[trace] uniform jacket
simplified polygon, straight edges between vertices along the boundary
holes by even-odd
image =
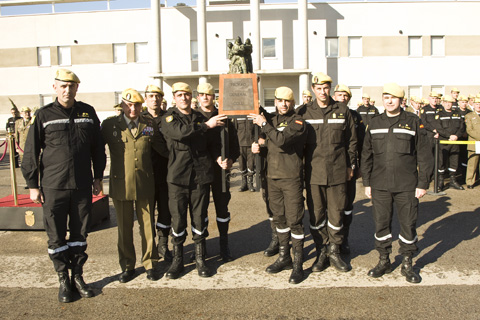
[[[378,109],[374,106],[370,105],[367,106],[363,105],[362,105],[357,108],[357,110],[356,110],[361,117],[362,117],[363,123],[367,126],[372,118],[378,115],[379,115],[379,113]]]
[[[463,119],[458,111],[452,110],[450,113],[445,110],[440,110],[435,116],[433,124],[434,127],[440,135],[440,139],[447,140],[450,138],[450,135],[455,135],[459,138],[461,138],[465,131],[465,124]]]
[[[357,111],[350,109],[349,110],[352,115],[353,120],[355,125],[355,128],[357,136],[357,154],[356,152],[357,162],[356,166],[358,170],[360,170],[358,166],[360,162],[362,149],[364,140],[366,127],[361,117],[358,113]]]
[[[12,133],[15,132],[15,124],[17,120],[22,119],[22,117],[9,117],[6,124],[6,130],[7,132],[9,128],[11,129]]]
[[[56,101],[43,107],[36,112],[33,122],[29,130],[25,146],[22,167],[22,172],[29,188],[39,188],[39,178],[43,188],[59,189],[74,189],[91,188],[94,179],[102,179],[106,161],[104,142],[100,133],[100,125],[99,120],[93,107],[82,102],[76,101],[71,109],[65,109]],[[92,163],[93,165],[93,179],[92,177]]]
[[[26,140],[27,138],[28,132],[33,120],[32,118],[27,122],[25,122],[23,118],[19,119],[15,122],[15,139],[18,144],[22,150],[24,149]]]
[[[443,108],[441,105],[437,105],[434,109],[431,105],[429,105],[422,107],[420,117],[425,128],[427,132],[427,137],[429,137],[429,139],[433,139],[435,126],[434,124],[435,120],[435,116],[438,112],[443,110]]]
[[[152,153],[152,163],[154,170],[155,182],[156,186],[162,183],[166,183],[166,179],[168,170],[168,156],[161,156],[155,149]],[[154,118],[151,114],[147,111],[142,112],[142,116],[143,116],[154,121],[159,129],[160,131],[161,124],[161,120],[166,111],[161,110],[159,116]],[[160,132],[163,140],[163,134]]]
[[[418,111],[418,115],[416,114],[416,110],[413,107],[409,106],[404,110],[407,112],[409,112],[417,115],[419,118],[421,114],[421,107]]]
[[[433,156],[421,120],[415,115],[402,110],[395,123],[391,124],[389,119],[385,113],[375,117],[367,128],[363,147],[361,168],[364,186],[369,186],[375,189],[396,192],[413,191],[417,188],[428,189],[431,175],[433,171]]]
[[[102,134],[105,141],[109,146],[111,163],[110,172],[110,195],[113,199],[125,201],[137,200],[139,198],[149,198],[154,196],[155,186],[154,175],[152,161],[152,154],[153,150],[166,157],[167,151],[165,142],[160,134],[156,123],[151,119],[146,118],[140,115],[138,125],[137,133],[134,137],[126,123],[123,113],[118,116],[104,120],[102,124]]]
[[[285,115],[276,114],[267,118],[267,124],[261,129],[266,138],[267,155],[267,178],[274,179],[303,178],[303,153],[307,135],[307,130],[305,122],[300,115],[296,114],[293,110]]]
[[[480,115],[479,115],[475,112],[471,112],[466,115],[465,114],[466,131],[468,135],[468,141],[480,141]],[[467,145],[467,150],[475,152],[475,146],[474,144],[471,144]]]
[[[205,123],[206,118],[198,111],[192,110],[192,115],[184,115],[176,108],[170,108],[162,120],[162,132],[167,142],[167,146],[169,150],[169,157],[167,182],[185,186],[190,185],[190,181],[193,173],[195,174],[195,183],[200,184],[210,184],[213,180],[213,169],[214,161],[221,155],[221,145],[217,136],[214,131],[208,129]]]
[[[347,167],[356,164],[356,156],[357,138],[354,121],[348,107],[343,103],[336,102],[330,98],[329,104],[325,109],[325,115],[315,100],[306,105],[303,105],[296,109],[297,114],[301,115],[306,122],[308,131],[304,154],[305,162],[305,182],[316,185],[337,185],[347,182]]]

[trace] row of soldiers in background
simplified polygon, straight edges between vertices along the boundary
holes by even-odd
[[[10,109],[11,111],[12,117],[8,118],[6,125],[6,131],[12,133],[14,137],[15,166],[19,168],[19,164],[22,161],[25,143],[27,137],[28,131],[32,122],[31,114],[32,110],[28,107],[22,107],[20,114],[15,106]]]

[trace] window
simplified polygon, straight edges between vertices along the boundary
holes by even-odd
[[[275,58],[276,56],[276,47],[275,49],[276,39],[274,38],[263,38],[262,41],[262,46],[263,58]]]
[[[422,37],[420,36],[409,36],[408,38],[409,52],[409,56],[417,57],[421,57],[422,55]]]
[[[138,63],[144,63],[149,62],[149,55],[148,48],[148,44],[147,42],[144,42],[140,43],[135,43],[134,47],[135,53],[135,62]]]
[[[37,50],[37,52],[38,66],[51,66],[50,49],[50,47],[38,47]]]
[[[349,37],[348,39],[349,45],[348,43],[349,51],[349,57],[362,57],[362,38],[360,37]]]
[[[444,86],[442,85],[432,85],[431,87],[431,91],[434,91],[443,95],[444,93]]]
[[[70,66],[71,64],[71,47],[69,46],[59,46],[58,49],[57,54],[58,52],[58,62],[60,66]]]
[[[264,99],[265,107],[274,107],[275,105],[274,101],[275,99],[275,89],[273,88],[265,88],[264,91]]]
[[[48,104],[53,102],[54,100],[54,98],[50,95],[40,95],[40,106],[44,106]]]
[[[194,61],[198,61],[198,42],[196,41],[191,41],[191,60]]]
[[[412,96],[418,97],[421,98],[422,96],[422,87],[420,86],[409,86],[408,89],[408,97],[410,100]]]
[[[326,38],[325,41],[325,53],[326,57],[337,57],[339,56],[338,43],[338,38]]]
[[[358,107],[357,103],[361,101],[362,101],[362,87],[358,86],[349,86],[349,88],[352,94],[351,101],[350,99],[349,106],[350,108],[355,109]]]
[[[123,44],[113,44],[114,62],[115,63],[127,63],[127,47],[125,43],[121,43]]]
[[[442,36],[432,36],[431,39],[431,55],[434,56],[445,56],[445,46],[444,37]]]

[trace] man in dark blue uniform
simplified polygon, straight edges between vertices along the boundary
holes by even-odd
[[[420,277],[414,270],[412,264],[412,258],[417,249],[416,244],[417,240],[416,225],[418,206],[418,199],[424,196],[428,188],[433,168],[433,158],[429,148],[426,132],[420,119],[412,113],[406,112],[400,107],[405,91],[395,83],[384,85],[383,92],[384,113],[373,118],[367,129],[363,146],[361,168],[366,197],[372,199],[375,228],[375,247],[380,255],[379,263],[369,271],[368,276],[376,278],[392,271],[389,255],[392,251],[392,236],[391,229],[394,203],[396,204],[398,217],[400,225],[400,253],[403,257],[401,273],[409,283],[420,283]]]
[[[48,236],[48,252],[59,278],[60,286],[58,297],[60,302],[72,302],[72,285],[82,297],[93,297],[93,292],[85,283],[82,276],[83,266],[87,259],[86,249],[87,227],[92,205],[92,184],[94,195],[100,194],[101,182],[106,163],[105,149],[100,130],[100,123],[93,106],[74,100],[80,81],[73,72],[65,69],[58,69],[53,87],[57,95],[56,100],[37,111],[26,141],[22,166],[22,171],[30,191],[30,198],[35,203],[42,203],[43,207],[45,228]],[[67,226],[67,219],[70,236],[66,240]],[[71,281],[68,273],[68,269],[72,270]],[[92,177],[92,163],[94,172]]]

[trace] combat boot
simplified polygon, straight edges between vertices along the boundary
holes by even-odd
[[[350,248],[348,240],[348,237],[344,237],[344,239],[340,247],[340,253],[345,254],[350,254],[351,251]]]
[[[229,262],[234,260],[230,252],[228,240],[228,233],[230,218],[230,213],[228,213],[228,219],[224,219],[228,221],[219,221],[217,217],[217,225],[219,232],[220,237],[219,238],[220,251],[220,255],[223,261],[225,262]]]
[[[375,278],[378,278],[384,275],[392,272],[392,267],[390,261],[388,253],[387,255],[380,255],[379,261],[377,265],[372,269],[368,272],[368,276]]]
[[[412,264],[412,258],[408,256],[404,256],[403,259],[401,267],[401,274],[405,277],[408,282],[413,283],[420,283],[421,281],[420,277],[414,270]]]
[[[247,176],[242,173],[242,182],[241,186],[239,190],[239,192],[244,192],[244,191],[248,190],[247,181]]]
[[[445,189],[444,180],[444,175],[443,173],[439,173],[438,176],[438,191],[443,191]]]
[[[327,255],[327,251],[325,246],[316,246],[317,250],[317,256],[312,266],[312,272],[320,272],[326,269],[330,265],[329,263],[329,259]]]
[[[297,284],[303,281],[304,276],[303,265],[303,249],[304,248],[300,247],[299,248],[295,248],[293,251],[294,256],[293,265],[293,269],[289,279],[289,283],[293,284]]]
[[[331,243],[328,246],[328,255],[331,266],[332,264],[338,271],[343,272],[348,272],[350,269],[347,263],[345,263],[342,259],[340,255],[340,250],[338,245]]]
[[[271,237],[271,241],[266,250],[265,248],[264,254],[265,256],[270,257],[275,255],[278,254],[279,250],[279,241],[278,236],[275,225],[274,225],[273,221],[270,221],[271,227],[272,236]]]
[[[82,298],[89,298],[94,296],[94,293],[90,288],[84,281],[82,275],[83,274],[76,273],[72,273],[71,284],[72,289],[75,290],[75,288]]]
[[[279,256],[275,262],[271,265],[266,268],[266,272],[272,274],[274,274],[280,272],[284,270],[288,270],[292,269],[292,261],[290,253],[290,249],[289,245],[285,245],[287,246],[280,246],[279,249]]]
[[[58,301],[62,303],[69,303],[73,301],[73,298],[72,293],[73,295],[71,284],[69,277],[68,272],[60,272],[58,273],[59,281],[60,285],[58,295]]]
[[[202,277],[210,277],[214,274],[206,264],[205,259],[205,252],[204,248],[205,244],[205,240],[201,240],[200,242],[196,243],[195,244],[195,259],[197,271],[199,276]]]
[[[462,186],[456,181],[456,177],[455,172],[450,172],[450,186],[457,190],[464,190],[463,186]]]
[[[172,255],[169,249],[168,248],[168,236],[165,236],[159,235],[158,245],[157,247],[159,256],[168,262],[172,262]],[[159,233],[163,231],[159,230]]]
[[[167,269],[166,278],[169,279],[177,279],[183,271],[184,270],[183,257],[183,244],[174,244],[173,247],[173,259],[171,264],[168,270]]]
[[[247,178],[247,183],[249,191],[253,192],[257,191],[256,190],[253,183],[253,175],[248,175]]]

